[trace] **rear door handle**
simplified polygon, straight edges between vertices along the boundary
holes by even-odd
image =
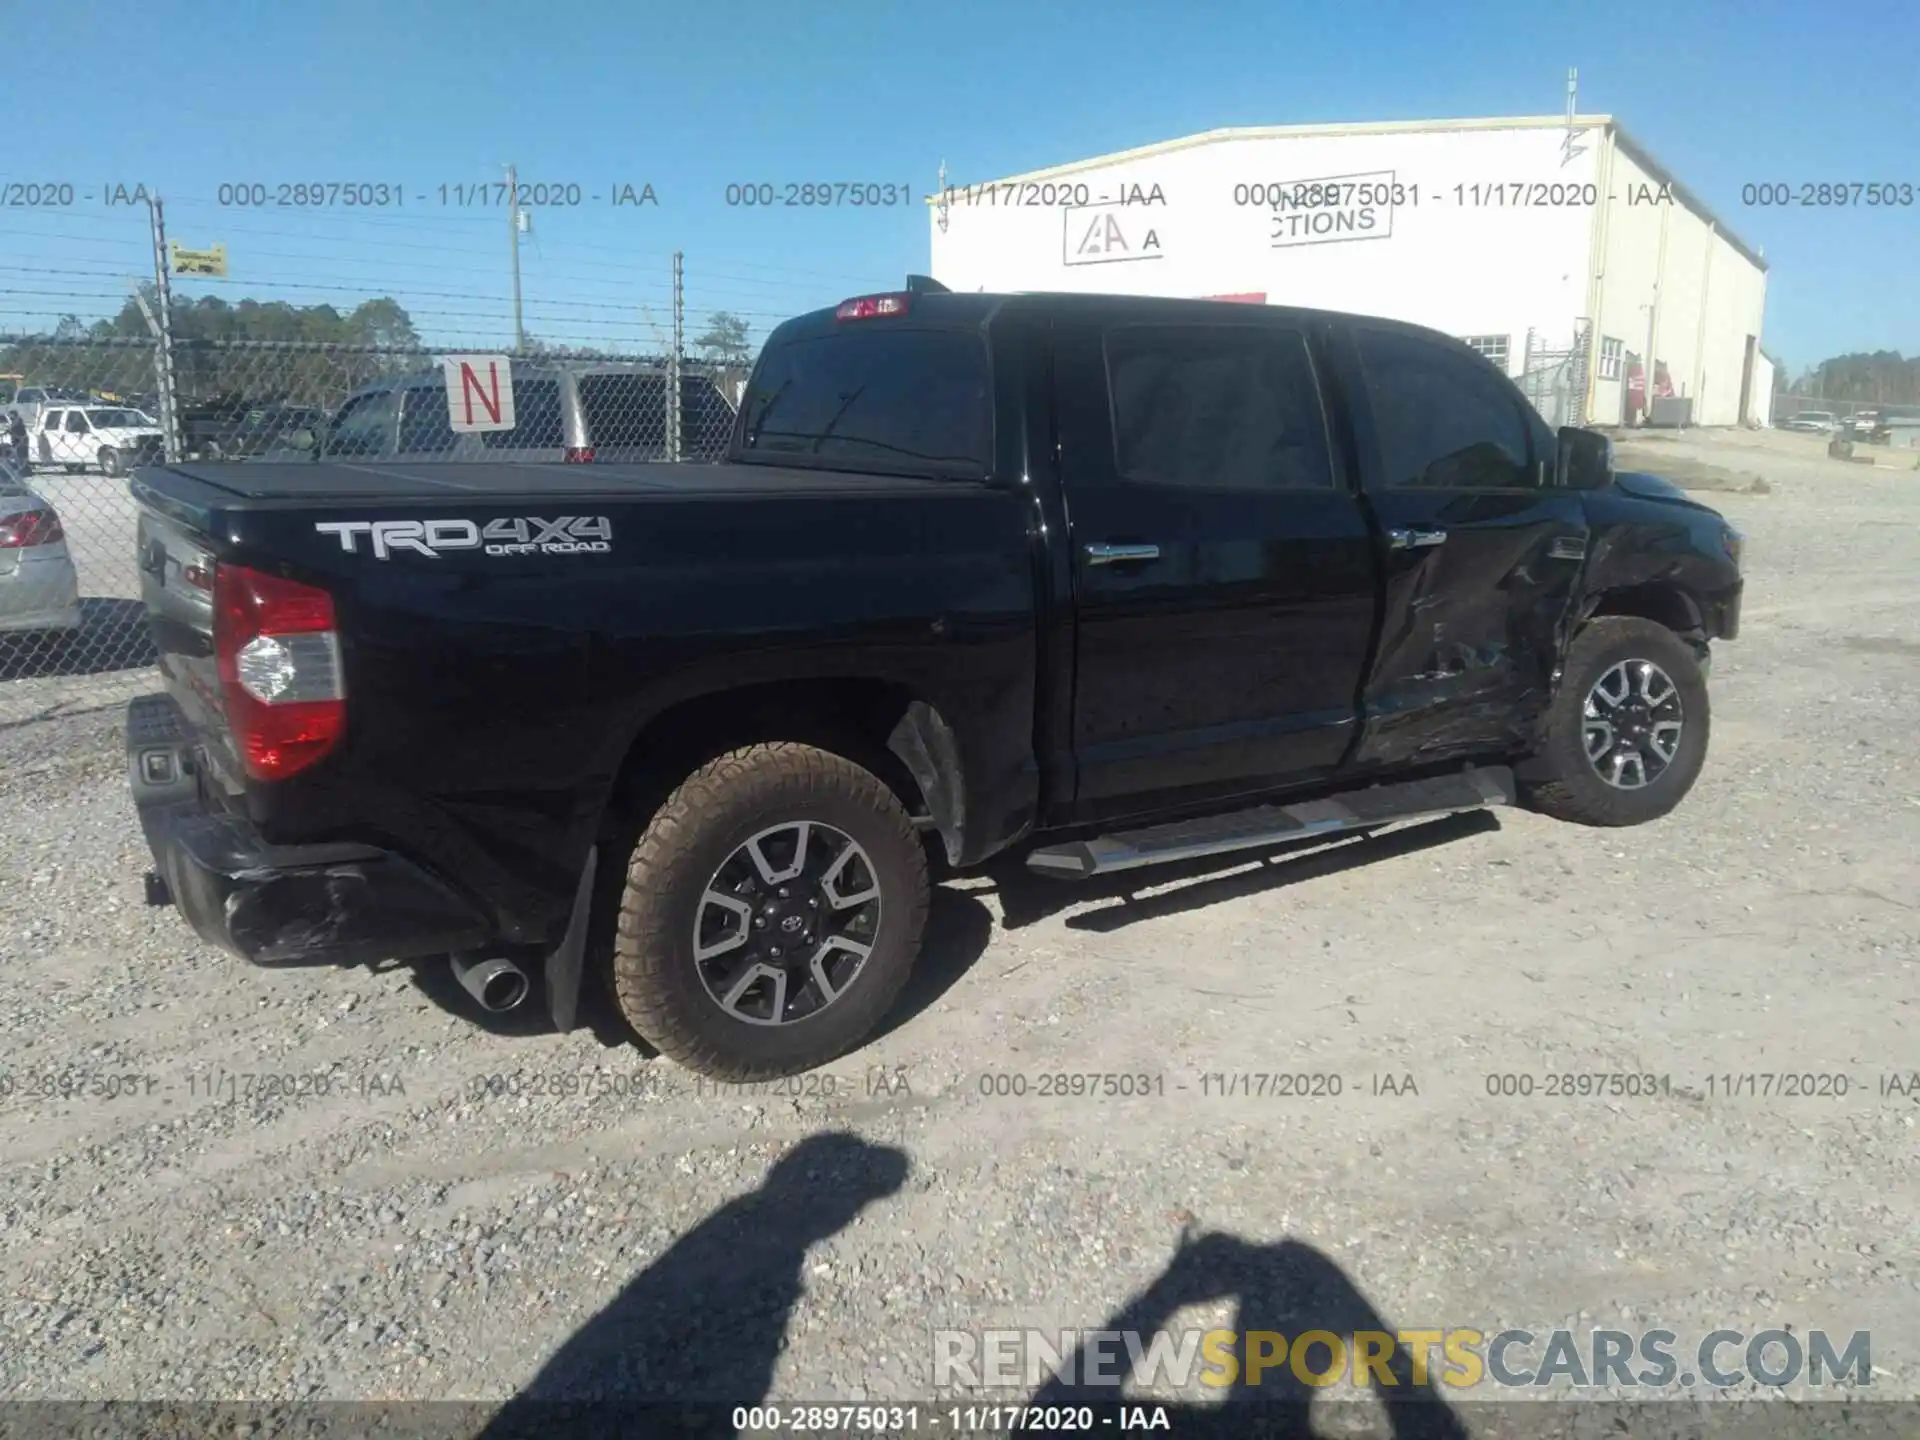
[[[1425,548],[1440,545],[1446,541],[1447,533],[1443,530],[1411,528],[1400,528],[1387,531],[1390,548],[1399,550]]]
[[[1159,546],[1152,544],[1117,544],[1093,543],[1085,546],[1085,554],[1089,564],[1098,565],[1156,560],[1160,555]]]

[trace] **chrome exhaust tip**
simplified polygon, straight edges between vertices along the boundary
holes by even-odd
[[[465,957],[456,955],[450,958],[453,973],[463,987],[483,1009],[490,1013],[505,1013],[524,1003],[530,993],[530,981],[525,972],[511,960],[499,957]]]

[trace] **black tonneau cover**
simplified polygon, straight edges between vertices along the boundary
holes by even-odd
[[[175,475],[243,499],[273,502],[403,499],[529,497],[600,495],[773,494],[951,488],[966,481],[920,479],[757,464],[692,464],[434,463],[305,461],[290,463],[232,462],[139,467],[135,480],[168,488],[167,477]]]

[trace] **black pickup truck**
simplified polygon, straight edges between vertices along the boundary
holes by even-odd
[[[1583,825],[1637,825],[1672,811],[1699,775],[1708,748],[1708,644],[1737,634],[1741,538],[1719,515],[1653,476],[1616,473],[1603,435],[1547,428],[1505,375],[1461,343],[1408,324],[1305,310],[1106,296],[952,294],[919,280],[782,324],[757,361],[726,460],[718,465],[189,464],[138,471],[140,564],[166,691],[134,702],[127,721],[131,784],[155,859],[148,899],[177,905],[202,937],[260,963],[449,958],[468,991],[490,1009],[521,1003],[538,974],[558,1026],[575,1025],[583,984],[604,985],[637,1034],[686,1066],[723,1078],[771,1077],[819,1065],[860,1042],[896,998],[921,945],[932,873],[1020,848],[1032,869],[1064,879],[1514,802]]]

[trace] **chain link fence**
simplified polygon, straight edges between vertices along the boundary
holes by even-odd
[[[455,431],[440,350],[321,343],[194,340],[163,347],[156,340],[0,335],[0,702],[0,725],[121,700],[149,687],[154,660],[136,564],[136,509],[125,478],[136,467],[164,460],[307,464],[319,459],[613,463],[717,460],[729,443],[740,370],[681,357],[564,348],[509,356],[512,429]]]
[[[1822,413],[1844,421],[1863,412],[1911,419],[1920,418],[1920,404],[1870,398],[1834,399],[1815,392],[1799,392],[1784,390],[1775,392],[1773,403],[1773,422],[1778,426],[1804,412]]]
[[[1522,372],[1518,379],[1520,388],[1551,428],[1586,425],[1585,415],[1591,326],[1583,323],[1577,327],[1570,344],[1560,349],[1551,345],[1533,329],[1528,330]]]

